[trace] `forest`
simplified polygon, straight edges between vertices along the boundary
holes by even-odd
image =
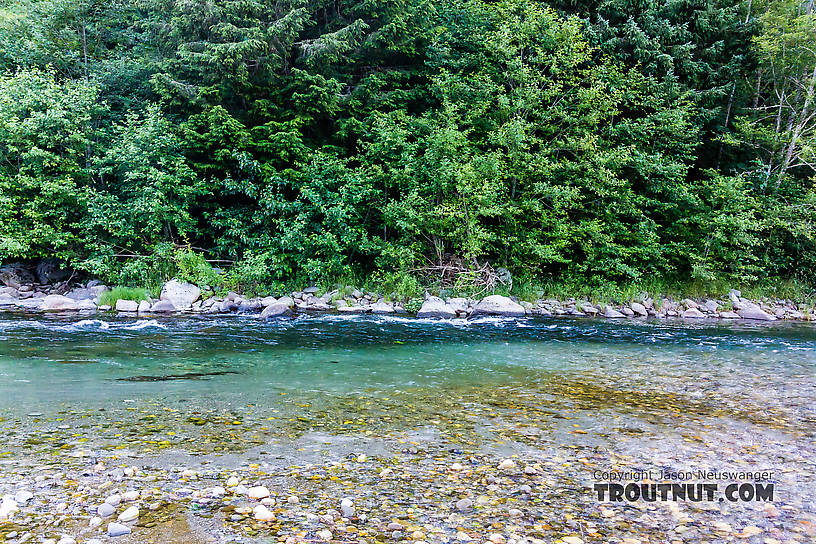
[[[280,285],[364,277],[420,284],[433,268],[449,262],[464,270],[506,268],[515,278],[580,285],[621,285],[648,281],[749,283],[771,279],[810,282],[816,261],[816,15],[812,0],[183,0],[0,0],[0,262],[55,258],[88,275],[119,285],[147,286],[182,273],[206,283],[225,273],[233,284],[256,293]]]

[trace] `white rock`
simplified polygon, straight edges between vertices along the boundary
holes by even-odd
[[[214,486],[216,487],[209,488],[205,490],[205,496],[214,498],[218,498],[223,497],[226,493],[226,488],[219,486]]]
[[[515,468],[516,468],[516,463],[511,459],[505,459],[498,465],[498,469],[504,471],[511,470]]]
[[[127,526],[119,523],[112,522],[108,524],[107,530],[108,536],[114,537],[126,535],[131,533],[131,529]]]
[[[134,501],[139,499],[140,495],[139,491],[135,490],[125,492],[122,496],[122,499],[126,501]]]
[[[20,490],[14,495],[14,499],[18,504],[24,504],[34,497],[33,493],[27,490]]]
[[[234,487],[238,486],[240,482],[238,478],[236,476],[232,476],[227,480],[226,485],[228,487]]]
[[[137,312],[139,304],[135,301],[122,299],[117,299],[115,306],[116,311],[121,312]]]
[[[287,502],[290,504],[298,504],[300,501],[298,496],[292,495],[287,498]]]
[[[17,502],[10,498],[4,498],[0,504],[0,520],[9,519],[15,514],[19,509]]]
[[[322,540],[325,541],[329,541],[331,540],[333,536],[331,531],[327,529],[323,529],[323,530],[317,532],[317,536]]]
[[[181,477],[189,480],[193,479],[197,479],[199,477],[198,476],[197,472],[191,469],[187,469],[183,471],[182,470]]]
[[[135,520],[139,517],[139,508],[135,506],[131,506],[121,513],[118,517],[118,521],[123,522],[129,522]]]
[[[164,284],[161,292],[160,299],[171,302],[175,308],[180,310],[190,308],[195,301],[199,299],[202,291],[196,286],[186,282],[180,282],[174,279]]]
[[[105,499],[105,503],[106,503],[112,506],[117,506],[121,503],[122,497],[118,494],[114,494],[109,496]]]
[[[76,544],[76,540],[73,537],[65,535],[56,543],[59,544]]]
[[[101,504],[97,508],[97,515],[103,518],[112,516],[115,512],[114,506],[106,502]]]
[[[343,517],[348,518],[354,517],[356,513],[352,500],[348,498],[343,498],[341,501],[340,506]]]
[[[567,536],[562,538],[563,541],[567,544],[583,544],[584,541],[579,537],[575,536]]]
[[[255,519],[261,521],[273,521],[275,518],[274,513],[269,510],[266,506],[262,505],[256,505],[253,510],[253,514]]]
[[[247,492],[247,496],[251,499],[259,500],[266,497],[270,496],[269,490],[264,486],[256,486],[248,489]]]
[[[89,521],[89,527],[93,528],[101,525],[103,521],[101,517],[97,516],[93,516]]]

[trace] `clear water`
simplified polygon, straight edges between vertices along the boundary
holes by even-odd
[[[135,464],[146,468],[167,491],[178,485],[167,476],[179,467],[193,465],[218,477],[236,469],[255,479],[257,465],[276,478],[296,465],[308,476],[311,464],[323,465],[365,452],[372,458],[418,473],[401,483],[445,487],[429,462],[450,463],[474,454],[492,467],[509,455],[542,463],[545,478],[559,478],[558,487],[548,481],[538,519],[557,519],[565,509],[583,509],[583,516],[597,517],[598,504],[589,493],[595,470],[772,470],[780,518],[768,518],[762,503],[687,505],[700,541],[709,541],[711,522],[725,520],[737,527],[757,524],[781,541],[807,533],[816,522],[813,488],[816,463],[816,329],[813,325],[570,319],[486,319],[448,322],[387,317],[325,316],[266,322],[249,317],[124,320],[5,314],[0,319],[0,491],[11,492],[44,469],[98,486],[92,464],[103,458],[110,467]],[[362,473],[356,493],[378,498],[382,482]],[[331,498],[348,492],[321,480],[319,491]],[[450,492],[433,488],[409,491],[442,500]],[[651,530],[640,522],[611,532]],[[654,535],[678,524],[670,520],[654,529]],[[75,500],[58,492],[50,502]],[[192,542],[187,532],[179,542]]]
[[[537,319],[521,320],[488,319],[447,322],[394,318],[332,316],[267,322],[251,318],[132,320],[10,316],[0,317],[0,410],[47,412],[57,406],[87,407],[118,403],[125,399],[182,399],[198,403],[217,401],[264,404],[278,403],[281,394],[351,394],[382,395],[421,387],[427,390],[496,384],[516,385],[543,380],[577,379],[618,389],[672,391],[690,399],[720,397],[724,405],[762,407],[783,411],[806,430],[816,421],[816,328],[807,324],[767,325]]]

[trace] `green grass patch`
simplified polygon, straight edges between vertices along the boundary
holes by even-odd
[[[150,292],[144,288],[135,288],[118,286],[104,292],[99,295],[99,305],[106,305],[114,307],[118,300],[130,300],[138,302],[144,300],[148,300],[150,297]]]

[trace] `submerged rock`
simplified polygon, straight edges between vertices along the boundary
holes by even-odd
[[[131,533],[131,529],[127,526],[120,523],[113,522],[108,524],[107,530],[108,536],[113,537],[121,536],[126,535]]]

